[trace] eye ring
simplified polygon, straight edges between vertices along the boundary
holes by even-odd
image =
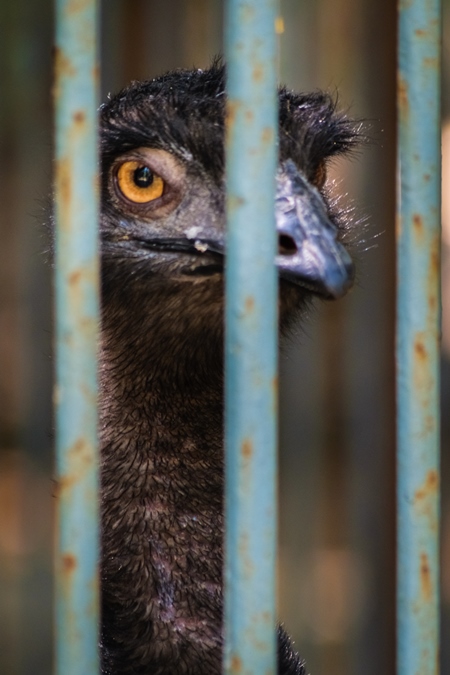
[[[116,184],[121,195],[131,202],[139,204],[146,204],[159,198],[163,195],[165,187],[165,183],[161,176],[157,174],[144,162],[136,160],[128,160],[119,165],[116,174]]]

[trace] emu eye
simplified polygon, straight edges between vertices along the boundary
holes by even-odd
[[[136,203],[148,203],[162,196],[164,189],[164,182],[162,178],[151,170],[148,166],[138,161],[133,161],[129,160],[121,164],[117,172],[117,184],[120,191],[129,201]]]
[[[316,170],[312,180],[313,184],[320,190],[324,185],[326,181],[327,175],[326,164],[323,160],[319,165]]]

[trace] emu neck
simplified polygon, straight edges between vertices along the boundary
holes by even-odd
[[[220,673],[222,604],[222,504],[223,500],[222,347],[221,326],[183,322],[175,324],[154,305],[152,312],[129,312],[125,303],[105,311],[100,377],[101,386],[102,504],[103,548],[102,581],[104,673],[183,673]]]

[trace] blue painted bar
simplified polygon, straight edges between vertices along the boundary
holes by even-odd
[[[226,485],[225,662],[224,667],[226,675],[269,675],[276,673],[276,619],[275,596],[276,521],[277,296],[277,277],[275,268],[276,240],[274,205],[277,150],[276,46],[275,25],[277,2],[273,0],[228,0],[226,19],[226,57],[228,69],[227,140],[227,214],[228,218],[226,288]]]
[[[439,670],[439,344],[440,302],[440,86],[441,10],[439,0],[401,0],[399,24],[399,79],[398,84],[400,189],[398,212],[398,299],[397,352],[398,442],[398,585],[397,608],[398,644],[398,675],[437,675]]]
[[[55,181],[56,249],[56,385],[55,389],[58,496],[58,512],[56,554],[56,630],[55,668],[58,675],[98,675],[99,663],[97,654],[99,601],[98,582],[99,535],[98,525],[97,396],[96,351],[98,328],[98,286],[97,235],[98,210],[97,145],[98,70],[97,65],[97,3],[93,0],[86,0],[80,3],[69,0],[57,0],[56,9],[55,99],[56,111],[56,177]]]

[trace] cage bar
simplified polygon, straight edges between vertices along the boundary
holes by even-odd
[[[277,277],[275,268],[276,240],[274,205],[277,152],[276,44],[275,25],[277,4],[275,0],[228,0],[225,35],[228,72],[227,134],[227,217],[226,322],[226,410],[225,415],[226,467],[225,671],[228,675],[240,673],[247,675],[275,674],[276,666],[275,564],[276,552],[276,418],[277,396]]]
[[[398,85],[399,147],[398,152],[400,181],[398,215],[397,375],[398,419],[398,487],[397,500],[398,536],[397,605],[398,675],[409,675],[416,672],[422,675],[436,675],[439,671],[439,344],[440,298],[440,76],[441,10],[439,0],[401,0],[399,23],[399,70]]]
[[[97,62],[97,3],[93,0],[76,3],[66,0],[56,0],[55,97],[56,115],[56,171],[55,184],[56,252],[55,292],[56,312],[56,382],[55,386],[57,471],[58,487],[56,553],[56,633],[55,668],[58,675],[97,675],[100,669],[97,653],[98,635],[98,541],[97,398],[96,349],[98,325],[98,285],[97,230],[98,215],[97,142],[98,73]]]

